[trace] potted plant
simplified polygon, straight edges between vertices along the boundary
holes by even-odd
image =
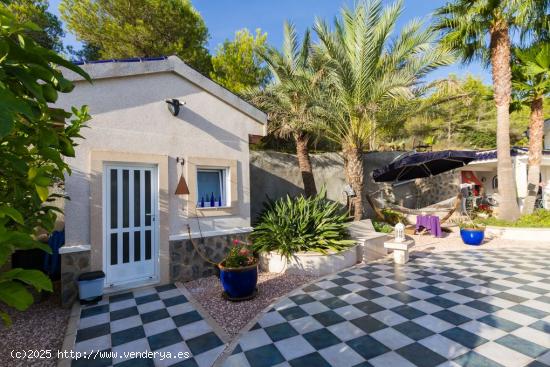
[[[462,239],[464,243],[468,245],[477,246],[481,244],[484,240],[485,226],[480,224],[474,223],[472,220],[467,222],[463,222],[459,223],[460,233]]]
[[[351,266],[357,263],[357,245],[355,241],[349,239],[347,217],[347,213],[339,203],[331,201],[326,198],[326,191],[324,186],[317,195],[306,197],[302,195],[295,197],[287,196],[274,201],[269,200],[265,205],[265,209],[251,235],[254,243],[254,251],[260,255],[260,268],[265,271],[281,273],[285,272],[304,275],[322,276]]]
[[[224,291],[224,295],[227,299],[235,301],[249,299],[255,295],[258,275],[258,263],[247,243],[239,240],[234,240],[232,245],[226,258],[218,265],[220,270],[220,280]]]

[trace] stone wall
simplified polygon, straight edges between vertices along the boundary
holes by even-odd
[[[422,207],[442,201],[457,195],[460,184],[460,172],[456,171],[450,171],[442,174],[420,180],[416,180],[416,184],[419,192],[417,207]]]
[[[196,251],[190,239],[183,239],[185,240],[171,241],[169,245],[170,251],[170,278],[171,282],[180,281],[184,282],[216,274],[216,268],[211,264],[203,259]],[[208,259],[216,263],[222,261],[228,253],[230,247],[235,239],[243,241],[248,241],[249,233],[239,233],[236,234],[206,237],[202,239],[197,238],[193,240],[199,250]]]
[[[372,152],[364,154],[364,173],[367,192],[376,198],[383,198],[399,205],[411,208],[418,208],[436,203],[457,195],[460,175],[456,171],[447,173],[429,178],[412,181],[396,185],[375,183],[372,178],[372,171],[388,164],[404,152]],[[296,155],[269,151],[252,151],[250,158],[251,216],[253,224],[261,212],[266,198],[277,199],[287,194],[294,195],[303,193],[303,186]],[[331,200],[345,203],[345,197],[343,191],[345,184],[345,179],[342,156],[338,153],[311,154],[312,164],[316,183],[318,190],[324,185],[327,189],[327,197]],[[373,218],[373,211],[367,203],[365,215]]]
[[[63,307],[70,307],[74,301],[78,299],[78,287],[77,280],[80,274],[90,271],[90,251],[81,251],[77,252],[66,253],[61,255],[61,302]]]

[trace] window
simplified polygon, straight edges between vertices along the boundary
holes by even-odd
[[[227,182],[228,172],[227,174],[228,169],[211,169],[199,168],[197,171],[197,208],[224,207],[228,207],[228,186]]]

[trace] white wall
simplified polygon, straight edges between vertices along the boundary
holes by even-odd
[[[495,194],[497,190],[493,189],[493,185],[492,181],[493,177],[497,175],[496,170],[494,171],[474,171],[475,174],[477,178],[481,181],[482,181],[485,191],[486,195],[490,195]]]
[[[194,231],[198,230],[196,221],[185,216],[185,197],[173,195],[182,169],[176,162],[176,157],[204,157],[237,160],[238,188],[238,214],[229,216],[201,218],[202,232],[223,230],[250,226],[249,165],[248,134],[263,135],[264,126],[236,109],[172,72],[108,79],[95,80],[93,85],[80,80],[72,93],[61,96],[58,105],[67,108],[88,104],[93,118],[88,124],[89,128],[83,129],[82,134],[85,138],[76,149],[76,158],[67,160],[74,173],[66,180],[66,190],[71,199],[65,206],[67,245],[90,244],[90,152],[94,150],[163,155],[169,156],[169,222],[170,236],[185,233],[185,224],[190,223]],[[171,116],[164,101],[170,98],[177,98],[186,103],[178,117]]]

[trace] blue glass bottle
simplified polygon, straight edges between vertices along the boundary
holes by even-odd
[[[215,200],[213,192],[212,191],[210,198],[210,205],[211,207],[215,207]]]

